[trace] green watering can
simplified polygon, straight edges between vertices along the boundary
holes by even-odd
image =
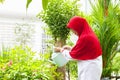
[[[59,67],[61,67],[65,65],[66,65],[69,60],[65,58],[63,54],[59,52],[53,52],[52,57],[52,59],[54,63],[55,64]]]

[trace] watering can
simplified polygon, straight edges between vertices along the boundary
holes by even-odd
[[[59,67],[61,67],[65,65],[65,63],[66,65],[69,60],[65,58],[63,54],[59,52],[53,52],[52,57],[53,62]]]

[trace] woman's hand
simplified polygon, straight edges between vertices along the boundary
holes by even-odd
[[[59,47],[55,47],[54,50],[56,52],[63,52],[61,51],[66,50],[70,51],[71,50],[71,46],[66,45],[61,48]]]
[[[71,46],[66,45],[64,46],[63,47],[64,50],[69,50],[70,51],[71,50]]]
[[[55,47],[54,50],[56,52],[61,52],[62,48],[58,47]]]

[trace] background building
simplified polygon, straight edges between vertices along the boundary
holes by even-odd
[[[4,45],[6,47],[11,47],[15,45],[18,45],[22,43],[26,44],[31,47],[32,47],[32,49],[38,52],[39,52],[39,51],[43,53],[47,45],[45,42],[46,39],[48,39],[48,37],[44,32],[42,28],[44,25],[40,19],[36,18],[36,16],[42,9],[42,5],[41,1],[43,0],[33,0],[32,3],[30,3],[29,7],[26,11],[26,0],[4,0],[6,1],[2,4],[0,4],[0,51]],[[84,12],[88,13],[87,9],[85,8],[89,7],[87,0],[80,0],[81,10]],[[21,32],[19,31],[21,28]],[[16,32],[17,30],[17,34]]]

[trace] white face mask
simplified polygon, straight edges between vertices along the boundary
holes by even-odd
[[[70,37],[70,40],[75,44],[77,42],[78,38],[78,36],[72,33]]]

